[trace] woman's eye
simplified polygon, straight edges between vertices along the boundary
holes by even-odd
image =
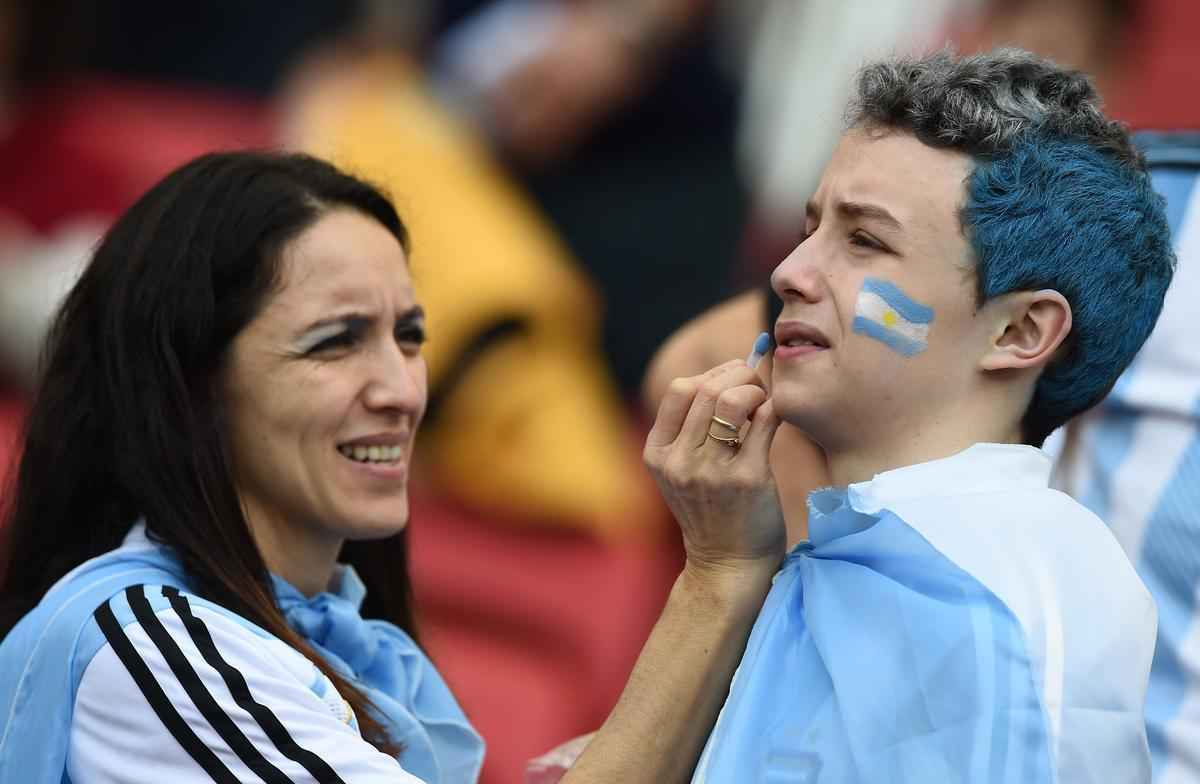
[[[415,326],[407,326],[396,330],[395,336],[397,343],[406,346],[418,348],[426,342],[426,335],[423,328]]]
[[[347,331],[329,337],[322,340],[310,349],[308,353],[312,354],[319,353],[335,349],[349,347],[353,345],[356,339],[355,333]]]

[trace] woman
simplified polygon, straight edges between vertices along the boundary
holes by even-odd
[[[114,225],[61,310],[29,423],[10,518],[0,676],[0,782],[224,781],[471,782],[477,777],[484,745],[414,640],[404,564],[408,464],[426,401],[422,313],[407,269],[407,232],[389,202],[370,186],[306,156],[233,153],[203,156],[165,178]],[[689,777],[783,550],[782,526],[765,462],[776,421],[755,374],[741,361],[675,385],[647,441],[646,456],[681,524],[689,559],[617,707],[566,781],[672,781]],[[720,397],[722,416],[740,426],[754,417],[740,450],[706,437]]]

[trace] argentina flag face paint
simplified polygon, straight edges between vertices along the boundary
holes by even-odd
[[[854,331],[880,341],[896,352],[906,357],[912,357],[924,351],[928,345],[927,341],[930,325],[934,319],[934,310],[911,299],[892,283],[879,278],[866,278],[858,295],[853,324]]]

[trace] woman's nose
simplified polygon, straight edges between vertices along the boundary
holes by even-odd
[[[426,390],[424,380],[424,359],[419,355],[410,355],[397,348],[375,361],[370,380],[364,393],[364,399],[367,407],[373,410],[391,410],[399,412],[419,412],[423,410],[426,400]]]

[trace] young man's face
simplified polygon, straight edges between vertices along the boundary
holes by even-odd
[[[981,353],[988,343],[987,326],[976,318],[973,256],[958,217],[972,163],[966,154],[930,148],[907,133],[854,128],[843,136],[808,207],[805,240],[773,271],[772,284],[785,303],[776,328],[772,392],[777,412],[829,449],[890,441],[944,426],[971,394]]]

